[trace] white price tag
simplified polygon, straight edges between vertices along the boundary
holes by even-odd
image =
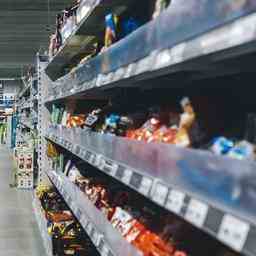
[[[182,62],[184,58],[183,55],[185,50],[186,44],[187,43],[182,43],[178,45],[173,47],[171,50],[172,65],[173,64],[181,63]]]
[[[137,65],[136,74],[137,75],[150,70],[152,65],[152,60],[151,56],[152,55],[148,56],[139,61]]]
[[[88,235],[90,236],[92,231],[93,227],[92,223],[88,223],[86,230]]]
[[[185,194],[179,191],[175,190],[171,190],[168,197],[166,205],[166,208],[171,211],[177,214],[180,213],[185,198]]]
[[[71,209],[74,213],[77,212],[77,207],[74,201],[72,201],[70,207]]]
[[[249,224],[242,221],[230,215],[225,215],[222,220],[218,234],[218,238],[225,243],[230,246],[235,250],[239,252],[242,250],[247,238],[249,232],[250,226]]]
[[[185,215],[185,219],[191,223],[199,227],[202,227],[205,221],[208,211],[208,207],[206,204],[199,201],[195,199],[191,199],[189,204],[188,207],[187,211]]]
[[[153,198],[153,201],[161,205],[164,205],[169,190],[168,187],[160,183],[157,183],[155,186],[153,193],[152,200]]]
[[[100,168],[100,166],[102,163],[102,155],[98,155],[100,154],[96,155],[94,163],[95,166]]]
[[[125,71],[124,78],[129,78],[131,75],[133,67],[133,64],[130,64],[129,66],[125,68]]]
[[[132,173],[133,173],[132,170],[128,169],[125,169],[124,174],[124,176],[122,178],[122,182],[126,183],[124,184],[129,184],[129,183],[131,179]]]
[[[148,195],[152,185],[153,181],[152,179],[147,177],[143,176],[140,187],[139,188],[139,192],[146,196]]]
[[[100,74],[97,76],[96,85],[98,87],[102,86],[103,80],[103,76],[104,75]]]
[[[115,80],[119,80],[123,78],[124,76],[125,69],[122,67],[121,67],[116,71],[115,76]]]
[[[160,52],[157,55],[156,59],[155,68],[158,69],[162,68],[166,66],[170,63],[171,59],[170,51],[168,50],[164,50]]]
[[[113,82],[112,81],[113,73],[111,72],[109,73],[108,74],[106,78],[106,84]]]
[[[80,222],[84,229],[86,229],[87,225],[88,225],[88,221],[86,217],[84,216],[86,215],[83,215],[80,220]]]
[[[100,239],[100,235],[96,229],[94,229],[94,231],[92,235],[92,240],[95,246],[98,247],[99,245]]]
[[[101,164],[103,164],[102,168],[104,172],[110,175],[114,176],[118,168],[118,165],[111,160],[105,159],[104,158],[104,163]]]
[[[109,248],[106,244],[105,242],[102,247],[101,254],[103,256],[108,256],[109,252]]]

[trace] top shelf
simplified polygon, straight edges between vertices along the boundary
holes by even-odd
[[[99,55],[80,66],[73,72],[61,78],[56,81],[57,89],[48,101],[54,100],[87,91],[87,90],[100,87],[116,87],[117,81],[119,86],[128,86],[140,80],[180,72],[193,72],[194,78],[198,79],[197,75],[214,74],[220,72],[225,73],[240,72],[244,67],[239,60],[239,65],[223,65],[226,61],[230,61],[239,56],[246,56],[248,53],[255,52],[256,26],[256,6],[252,6],[246,5],[235,11],[231,9],[231,0],[224,12],[220,3],[215,1],[206,1],[201,4],[201,10],[191,9],[191,5],[195,0],[189,0],[190,4],[182,8],[173,1],[173,4],[156,19],[143,26]],[[246,70],[250,69],[247,64]]]
[[[104,33],[104,23],[105,17],[108,13],[113,12],[119,14],[126,10],[127,6],[135,0],[87,0],[82,2],[78,9],[77,14],[77,20],[78,24],[65,28],[65,31],[63,31],[64,39],[64,43],[57,53],[50,61],[46,68],[46,72],[53,81],[62,76],[65,68],[75,56],[81,53],[85,53],[89,51],[91,47],[94,42],[94,38],[99,35]]]

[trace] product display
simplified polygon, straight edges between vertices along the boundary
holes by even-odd
[[[126,109],[122,105],[116,106],[107,105],[101,109],[96,109],[90,112],[84,112],[80,114],[69,114],[73,111],[64,110],[65,108],[53,105],[51,116],[52,124],[59,125],[69,128],[79,127],[85,129],[90,129],[99,133],[110,134],[125,137],[134,140],[143,141],[149,143],[165,143],[175,145],[179,147],[206,148],[206,144],[211,144],[208,150],[217,155],[223,155],[238,159],[246,159],[255,160],[255,145],[245,140],[241,141],[237,140],[233,141],[222,137],[212,138],[208,136],[206,132],[200,127],[197,116],[192,103],[188,97],[183,97],[180,101],[180,106],[181,112],[168,110],[174,106],[168,106],[168,108],[161,106],[157,106],[146,108],[139,112],[123,114],[119,112],[111,112],[115,108]]]
[[[253,0],[61,0],[42,3],[20,4],[16,1],[15,21],[7,21],[7,16],[13,13],[13,3],[8,5],[3,21],[3,38],[14,24],[12,40],[0,44],[0,74],[0,102],[10,98],[9,91],[19,92],[13,97],[14,107],[1,116],[2,124],[0,131],[1,141],[4,145],[7,131],[11,131],[8,138],[13,146],[14,171],[8,170],[14,181],[2,191],[4,197],[18,200],[11,205],[17,209],[17,217],[26,219],[31,210],[24,209],[26,203],[32,202],[38,229],[33,229],[34,219],[29,217],[29,228],[17,227],[18,231],[42,245],[44,252],[37,246],[39,255],[56,256],[87,256],[254,256],[256,251],[255,237],[256,223],[256,114],[253,61],[255,53],[256,5]],[[15,246],[33,244],[27,241],[22,242],[15,238]],[[4,226],[8,240],[12,235],[8,226]],[[20,253],[37,256],[32,249]],[[9,42],[12,48],[12,58],[8,59]],[[32,63],[33,56],[27,56],[32,51],[37,53]],[[26,14],[16,13],[22,7]],[[37,241],[37,230],[41,235],[41,240]],[[31,225],[33,234],[28,233]],[[3,200],[3,206],[10,205]],[[26,34],[26,46],[23,40]]]
[[[67,207],[64,201],[54,189],[50,187],[37,187],[37,196],[40,201],[45,217],[47,220],[47,226],[48,232],[52,239],[52,244],[53,250],[52,255],[60,256],[69,255],[81,256],[90,255],[98,255],[94,247],[87,238],[85,233],[82,229],[80,225],[75,219],[71,212]]]

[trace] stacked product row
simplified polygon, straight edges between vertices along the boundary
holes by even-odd
[[[49,186],[39,186],[36,192],[37,200],[40,200],[41,209],[35,209],[41,211],[43,218],[45,218],[47,222],[47,227],[43,227],[48,230],[48,236],[50,237],[50,241],[52,250],[51,255],[56,256],[74,255],[77,256],[94,255],[98,255],[96,250],[75,218],[72,213],[67,206],[64,201],[58,193],[53,187]]]
[[[93,36],[90,39],[90,47],[84,45],[85,50],[81,52],[77,55],[72,64],[66,67],[68,72],[79,64],[84,64],[89,59],[99,54],[104,51],[116,42],[122,39],[153,18],[156,18],[170,4],[170,0],[151,0],[149,1],[144,1],[139,5],[132,1],[128,2],[128,8],[122,6],[115,12],[110,12],[98,22],[104,27],[98,36]],[[106,1],[86,1],[88,0],[80,1],[76,1],[72,6],[68,7],[56,16],[56,32],[51,36],[49,48],[49,55],[52,59],[59,51],[73,33],[90,13],[92,6],[96,7],[98,4],[107,5]]]
[[[187,223],[181,220],[175,216],[157,207],[143,197],[104,175],[97,172],[90,166],[86,165],[74,156],[68,154],[62,150],[57,148],[52,144],[48,142],[47,153],[52,162],[53,169],[57,172],[61,172],[83,192],[85,197],[102,212],[104,216],[129,244],[130,243],[146,256],[156,255],[157,256],[169,256],[204,255],[207,251],[208,255],[218,255],[222,256],[227,255],[237,255],[211,238],[197,230]],[[211,247],[211,251],[207,250]]]
[[[166,143],[175,145],[181,147],[185,147],[207,149],[218,155],[224,155],[238,159],[242,159],[255,160],[255,132],[253,128],[255,124],[255,114],[244,114],[244,121],[237,120],[237,126],[242,126],[236,131],[232,131],[230,126],[225,127],[227,120],[226,114],[219,115],[219,122],[215,123],[213,117],[217,115],[218,108],[213,111],[209,97],[193,98],[183,97],[179,103],[174,102],[160,102],[153,104],[144,104],[140,102],[134,102],[133,107],[128,103],[111,101],[107,103],[99,103],[100,107],[93,109],[93,106],[81,108],[79,104],[57,105],[53,104],[51,110],[51,125],[60,125],[67,128],[72,128],[79,127],[83,129],[89,129],[95,132],[120,136],[149,143],[153,142],[158,143]],[[200,109],[199,106],[205,106]],[[210,114],[212,118],[208,116]]]

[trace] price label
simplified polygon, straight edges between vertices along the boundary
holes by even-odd
[[[208,211],[208,207],[206,204],[199,201],[195,199],[191,199],[187,210],[185,215],[185,219],[195,225],[201,228],[203,225],[205,221]]]
[[[108,74],[106,78],[106,84],[109,83],[111,83],[113,78],[113,73],[112,72],[108,73]]]
[[[96,229],[94,229],[92,234],[91,237],[92,235],[92,240],[95,246],[98,247],[99,245],[100,239],[100,235]]]
[[[89,162],[91,156],[91,152],[90,151],[86,151],[84,158],[85,161]]]
[[[110,250],[109,249],[108,256],[114,256],[113,252]]]
[[[97,76],[96,85],[98,87],[102,86],[103,82],[103,76],[104,75],[100,74]]]
[[[72,206],[72,200],[70,196],[67,196],[67,204],[71,206]]]
[[[88,223],[88,221],[85,215],[82,215],[81,220],[80,218],[80,222],[84,229],[86,230]]]
[[[185,194],[179,191],[175,190],[171,190],[167,199],[166,208],[173,212],[177,214],[180,213],[181,210],[184,202],[185,196]]]
[[[101,251],[101,255],[104,256],[108,256],[109,254],[110,249],[109,248],[105,242],[104,243]]]
[[[118,165],[110,160],[104,159],[103,170],[105,172],[110,175],[114,176],[118,168]]]
[[[90,164],[94,165],[96,160],[96,154],[92,153],[91,154],[91,155],[88,161]]]
[[[132,75],[133,69],[134,64],[131,64],[126,68],[124,78],[128,78]]]
[[[115,74],[115,80],[120,80],[124,75],[125,69],[121,67],[121,68],[118,69]]]
[[[78,145],[74,148],[76,149],[74,150],[76,155],[80,155],[80,147]]]
[[[186,45],[186,43],[181,43],[183,44],[180,44],[172,48],[171,51],[172,64],[174,64],[181,63],[184,59],[184,53]]]
[[[94,165],[95,166],[99,168],[101,167],[102,163],[104,163],[104,159],[103,159],[102,155],[99,155],[99,154],[95,156]]]
[[[139,188],[139,192],[144,195],[147,196],[149,193],[153,183],[153,180],[150,178],[143,176],[140,187]]]
[[[125,169],[124,174],[122,180],[122,182],[126,183],[124,184],[129,184],[132,174],[133,173],[132,170],[128,169]]]
[[[115,176],[117,178],[120,180],[122,180],[122,179],[124,175],[125,167],[121,165],[118,165],[118,166]]]
[[[98,120],[98,116],[90,114],[89,114],[85,121],[85,125],[90,127],[94,125]]]
[[[86,226],[86,231],[89,236],[91,236],[91,233],[93,229],[93,227],[92,223],[88,223],[87,228]]]
[[[134,172],[133,171],[132,176],[130,181],[130,185],[133,187],[137,189],[139,189],[139,188],[141,185],[142,179],[142,175],[138,173]]]
[[[171,59],[171,55],[169,50],[165,50],[161,51],[161,52],[157,54],[156,61],[156,69],[158,69],[162,68],[166,66],[170,63]]]
[[[75,214],[78,220],[80,221],[82,217],[82,211],[78,208],[76,208],[76,210]]]
[[[105,242],[104,241],[103,236],[101,236],[101,239],[100,237],[98,248],[100,252],[102,252],[104,247]]]
[[[65,190],[64,190],[62,194],[63,197],[66,201],[67,195],[67,194]]]
[[[152,65],[150,56],[146,57],[138,62],[136,71],[136,75],[147,71],[150,69],[151,65]]]
[[[250,226],[249,224],[242,221],[230,215],[225,215],[222,220],[218,234],[218,238],[226,244],[230,246],[235,250],[239,252],[242,250],[247,238],[249,232]]]
[[[167,199],[168,192],[169,190],[167,186],[161,183],[157,183],[155,186],[152,198],[153,201],[161,205],[164,205],[165,203],[166,197]]]

